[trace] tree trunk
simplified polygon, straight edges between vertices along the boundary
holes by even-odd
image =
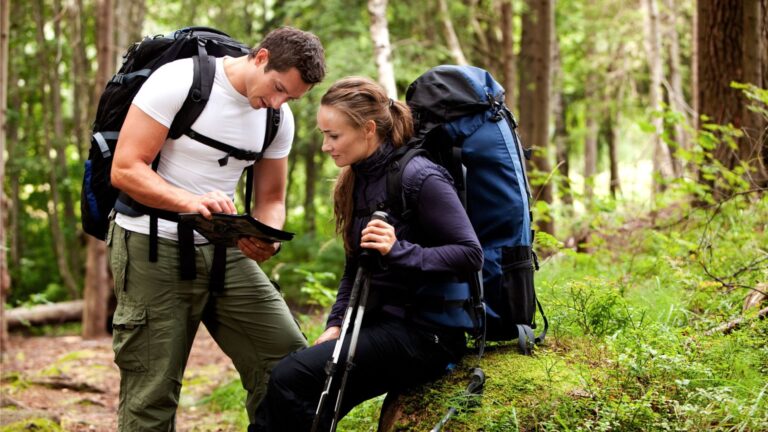
[[[68,141],[65,133],[61,93],[61,80],[58,71],[58,66],[61,61],[62,51],[61,45],[63,42],[61,26],[64,16],[60,0],[54,0],[54,38],[56,42],[56,53],[54,64],[47,71],[51,88],[50,96],[53,115],[54,134],[53,145],[56,156],[55,163],[56,177],[64,180],[59,192],[64,210],[63,225],[63,236],[66,246],[69,267],[74,272],[73,277],[78,288],[81,283],[80,276],[83,264],[75,236],[78,223],[75,213],[74,205],[75,199],[73,188],[67,186],[69,175],[68,163],[66,154]]]
[[[41,81],[43,84],[40,90],[42,93],[41,100],[54,104],[52,109],[42,109],[42,122],[45,157],[49,159],[54,150],[53,140],[62,136],[56,130],[56,123],[60,118],[60,98],[55,95],[51,96],[51,92],[58,94],[57,84],[59,80],[50,80],[55,73],[48,73],[51,69],[44,32],[45,22],[43,17],[44,5],[42,0],[34,2],[34,10],[37,29],[38,60],[42,73]],[[68,259],[68,253],[71,249],[67,245],[59,213],[59,204],[61,203],[59,181],[57,173],[57,160],[52,160],[49,167],[49,181],[51,201],[48,206],[47,210],[55,255],[61,278],[72,299],[76,299],[80,297],[78,285],[73,276]],[[52,129],[56,132],[56,137],[51,136]],[[53,113],[53,117],[50,115],[51,111],[59,111]],[[59,106],[55,106],[58,100]]]
[[[375,60],[378,72],[378,81],[385,89],[389,97],[393,99],[397,99],[397,91],[394,70],[392,62],[390,40],[386,13],[388,0],[368,0],[368,10],[370,17],[370,31],[373,43]]]
[[[658,8],[655,0],[644,0],[645,12],[645,45],[651,80],[649,92],[649,102],[652,112],[651,122],[654,126],[653,145],[653,164],[654,168],[653,185],[653,191],[657,192],[663,189],[664,181],[675,177],[670,149],[662,139],[663,131],[662,105],[661,90],[663,75],[659,29]],[[662,184],[657,183],[657,176],[661,178]]]
[[[9,329],[18,328],[29,326],[36,326],[81,321],[83,313],[83,299],[73,301],[17,308],[8,311],[7,314],[8,325]]]
[[[106,335],[106,325],[108,318],[108,301],[112,285],[108,271],[108,265],[106,257],[106,243],[88,235],[87,246],[87,256],[84,295],[83,324],[82,329],[84,338],[96,338]],[[114,72],[113,29],[114,21],[112,0],[98,0],[96,4],[97,12],[97,53],[98,67],[95,86],[95,92],[99,95]]]
[[[316,234],[316,212],[315,203],[316,188],[318,173],[318,167],[316,155],[319,147],[317,140],[317,135],[313,135],[307,142],[304,158],[305,164],[305,198],[304,202],[305,232],[308,234]]]
[[[471,27],[481,55],[486,56],[490,55],[490,50],[486,34],[483,30],[477,17],[478,0],[469,0],[468,3],[470,28]]]
[[[730,123],[739,129],[742,125],[742,103],[739,91],[730,87],[730,81],[741,81],[743,20],[743,5],[742,1],[718,0],[697,0],[697,68],[696,73],[698,77],[698,106],[696,110],[700,115],[706,115],[711,123],[724,124]],[[738,154],[730,149],[725,143],[720,143],[713,154],[728,169],[732,169],[738,163]]]
[[[594,195],[594,182],[597,171],[598,136],[599,132],[598,109],[588,109],[586,113],[586,132],[584,144],[584,158],[585,162],[584,169],[584,189],[585,205],[588,209],[592,207]],[[591,105],[596,105],[598,102],[597,89],[598,82],[594,72],[591,72],[587,78],[585,99]]]
[[[687,105],[683,89],[682,80],[679,39],[676,25],[678,17],[677,10],[677,2],[674,0],[666,0],[667,6],[667,41],[668,45],[669,85],[668,91],[671,109],[682,116],[682,124],[679,123],[674,125],[674,130],[675,140],[680,148],[690,150],[691,146],[686,129],[690,122]],[[682,172],[682,167],[678,173]],[[678,163],[683,162],[678,160]]]
[[[744,0],[743,30],[744,29],[742,45],[743,49],[743,82],[759,86],[763,84],[763,63],[768,61],[768,56],[765,51],[768,50],[768,43],[762,39],[762,15],[767,12],[762,9],[761,0]],[[748,106],[752,103],[742,95],[742,107],[743,129],[745,136],[740,139],[739,157],[741,161],[748,162],[754,171],[751,177],[753,186],[766,186],[768,176],[761,155],[766,124],[765,118],[759,113],[750,111]]]
[[[7,127],[6,118],[8,81],[9,77],[8,70],[9,39],[10,21],[10,0],[0,0],[0,154],[5,154]],[[8,272],[6,248],[6,229],[7,209],[5,193],[0,193],[0,363],[4,361],[3,356],[7,351],[8,329],[5,314],[5,307],[7,295],[10,290],[10,278]],[[0,164],[0,186],[5,185],[5,159]]]
[[[447,0],[438,0],[439,11],[445,38],[452,56],[456,64],[461,65],[467,65],[468,63],[465,57],[454,28],[451,19],[447,2]]]
[[[506,104],[513,112],[517,112],[517,99],[516,95],[517,79],[516,60],[514,50],[514,26],[513,24],[514,16],[512,4],[512,0],[502,0],[500,9],[501,15],[502,44],[503,48],[502,52],[503,64],[503,80],[505,91],[505,98]]]
[[[614,108],[608,111],[607,122],[607,128],[606,132],[609,156],[610,182],[609,186],[611,195],[615,200],[621,192],[617,151],[620,139],[620,135],[621,109],[623,97],[623,86],[618,89],[614,100],[616,105]]]
[[[570,141],[568,136],[567,121],[567,113],[568,107],[564,93],[562,90],[562,68],[559,44],[557,38],[553,38],[553,52],[552,63],[553,89],[557,89],[553,92],[552,98],[553,108],[552,108],[555,126],[554,131],[555,153],[555,164],[560,176],[560,180],[557,185],[558,195],[566,206],[566,211],[572,211],[573,199],[571,185],[569,177],[570,169],[570,163],[569,159],[570,151]]]
[[[120,64],[122,61],[122,55],[132,44],[141,40],[143,35],[142,30],[146,9],[145,4],[145,0],[112,0],[115,4],[114,24],[115,32],[115,47],[114,52],[116,61],[115,64]]]
[[[89,107],[92,103],[92,95],[89,84],[90,68],[86,52],[85,35],[83,25],[84,17],[82,0],[77,0],[70,3],[67,15],[69,20],[69,39],[71,43],[72,55],[72,70],[71,74],[73,115],[73,133],[77,148],[80,161],[87,160],[88,145],[90,132],[89,127],[91,117]]]
[[[551,171],[548,154],[549,98],[550,100],[552,27],[554,20],[554,8],[551,0],[526,0],[527,9],[522,18],[522,36],[520,56],[520,77],[519,106],[526,111],[521,115],[520,130],[523,142],[534,149],[533,164],[541,175],[547,177]],[[547,181],[542,185],[537,186],[533,192],[535,197],[551,205],[553,201],[553,188],[551,182]],[[550,212],[539,217],[539,229],[550,234],[554,234],[554,221]]]

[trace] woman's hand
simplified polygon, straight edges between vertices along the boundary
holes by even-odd
[[[327,341],[338,339],[340,335],[340,326],[333,326],[326,329],[318,338],[314,343],[314,346]]]
[[[368,224],[362,232],[361,242],[360,246],[363,248],[376,250],[383,256],[388,254],[397,240],[393,226],[381,220],[373,219]]]

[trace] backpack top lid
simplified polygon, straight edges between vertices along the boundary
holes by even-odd
[[[485,111],[495,106],[502,106],[504,99],[504,90],[493,78],[490,73],[480,68],[472,66],[441,65],[431,69],[423,74],[410,85],[406,92],[406,101],[413,112],[417,136],[422,137],[436,126],[467,115]]]

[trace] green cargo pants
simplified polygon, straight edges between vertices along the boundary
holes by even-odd
[[[195,247],[197,279],[183,282],[179,277],[179,252],[176,242],[159,238],[158,261],[153,263],[148,260],[149,236],[125,230],[112,221],[107,240],[118,303],[113,322],[113,348],[121,376],[118,416],[119,431],[173,431],[183,374],[195,335],[201,321],[205,324],[215,341],[232,360],[247,392],[246,408],[251,422],[265,391],[266,377],[273,364],[289,353],[306,346],[306,342],[282,297],[256,263],[242,254],[237,248],[228,248],[224,290],[212,294],[208,287],[213,251],[213,245],[199,245]]]

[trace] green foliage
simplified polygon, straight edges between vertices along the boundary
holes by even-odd
[[[28,431],[45,432],[58,432],[64,430],[58,423],[51,419],[47,418],[30,418],[0,427],[0,431],[5,432],[24,432]]]

